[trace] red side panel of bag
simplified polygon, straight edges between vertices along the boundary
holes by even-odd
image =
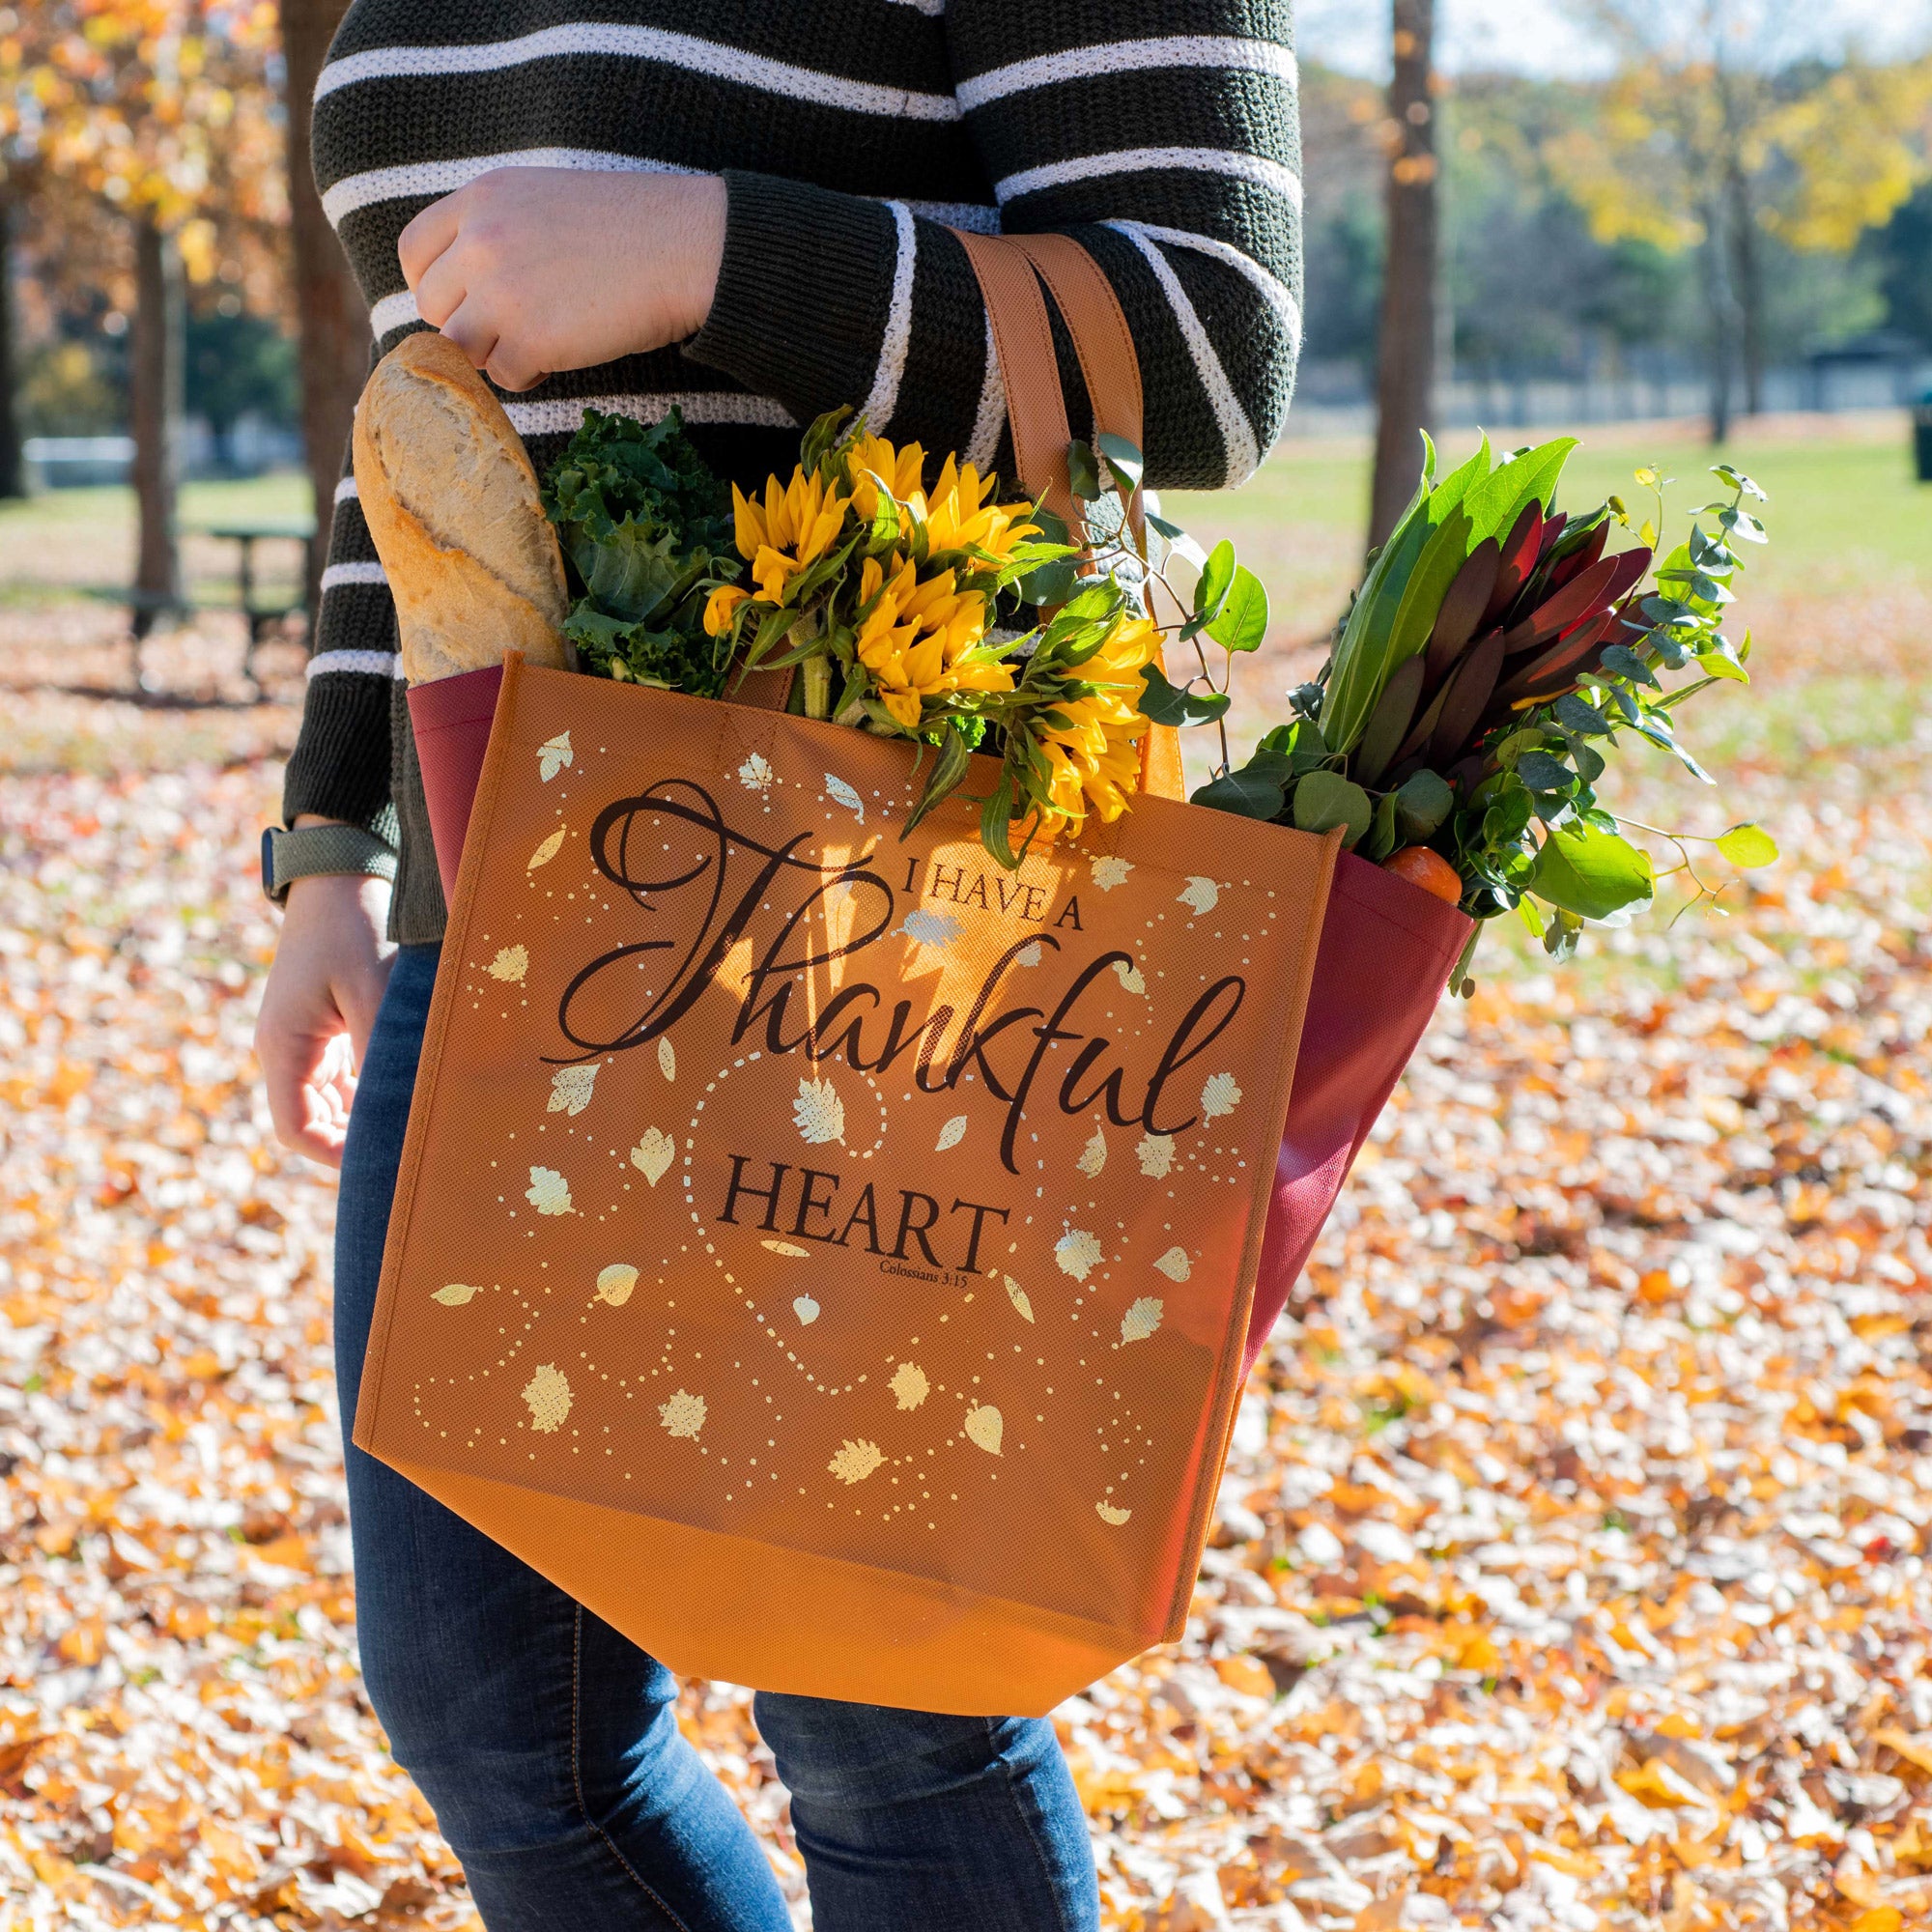
[[[1338,862],[1321,938],[1252,1306],[1243,1368],[1251,1367],[1307,1260],[1352,1164],[1429,1022],[1472,926],[1461,911],[1362,859],[1346,854]]]
[[[502,676],[501,667],[495,667],[412,687],[407,694],[411,720],[445,903],[452,903],[465,835],[480,778]]]

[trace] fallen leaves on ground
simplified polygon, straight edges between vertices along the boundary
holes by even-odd
[[[1188,1634],[1063,1706],[1058,1721],[1097,1836],[1106,1924],[1117,1932],[1421,1926],[1900,1929],[1932,1922],[1932,1389],[1928,1169],[1932,1169],[1932,737],[1921,723],[1882,772],[1808,766],[1803,801],[1775,758],[1743,767],[1726,803],[1775,829],[1787,857],[1720,920],[1637,928],[1558,974],[1494,962],[1475,1000],[1447,1007],[1378,1133],[1246,1397]],[[473,1925],[460,1874],[359,1692],[327,1328],[329,1181],[272,1146],[247,1044],[275,922],[256,889],[254,848],[293,708],[277,704],[170,719],[87,696],[8,696],[31,746],[44,701],[85,753],[97,714],[137,733],[151,771],[19,769],[0,781],[0,1921],[30,1928]],[[807,1923],[783,1799],[738,1689],[690,1685],[682,1720],[751,1816]],[[202,748],[232,727],[226,763]]]

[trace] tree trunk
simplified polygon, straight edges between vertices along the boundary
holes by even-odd
[[[1714,446],[1722,444],[1729,437],[1732,413],[1736,327],[1735,304],[1727,270],[1727,251],[1722,210],[1715,205],[1706,210],[1707,238],[1703,245],[1709,338],[1709,439]]]
[[[11,191],[0,188],[0,500],[24,496],[24,477],[16,404],[17,373],[17,336],[12,257],[14,209]]]
[[[145,635],[159,602],[179,600],[181,589],[177,528],[177,465],[184,402],[185,301],[181,261],[175,243],[152,220],[142,216],[133,223],[136,301],[130,360],[130,413],[134,444],[133,480],[139,508],[139,536],[134,586],[143,596],[135,614],[135,635]]]
[[[1758,244],[1756,218],[1749,183],[1739,160],[1734,157],[1728,169],[1728,186],[1732,297],[1739,318],[1745,414],[1757,415],[1763,409],[1764,364],[1764,297],[1761,256]]]
[[[310,547],[305,600],[312,630],[320,606],[320,579],[326,562],[332,499],[348,443],[354,409],[368,372],[369,327],[367,308],[347,259],[328,223],[314,184],[310,144],[312,93],[331,38],[348,0],[281,0],[281,26],[287,80],[288,159],[295,290],[301,354],[302,419],[307,467],[314,490],[317,534]]]
[[[1437,181],[1432,80],[1435,0],[1393,0],[1394,69],[1387,101],[1396,131],[1387,187],[1387,238],[1378,353],[1378,424],[1370,526],[1370,546],[1383,543],[1412,494],[1421,460],[1418,433],[1430,425],[1433,414],[1438,267]]]

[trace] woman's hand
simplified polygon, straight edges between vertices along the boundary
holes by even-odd
[[[723,178],[506,167],[493,171],[423,210],[404,230],[397,244],[401,266],[423,319],[441,330],[503,389],[526,390],[554,371],[587,367],[682,340],[700,328],[711,305],[724,244],[726,196]]]
[[[258,1017],[255,1038],[275,1134],[283,1145],[324,1164],[339,1168],[358,1070],[396,951],[385,937],[390,887],[385,880],[358,875],[320,875],[295,879],[289,890],[284,923]]]

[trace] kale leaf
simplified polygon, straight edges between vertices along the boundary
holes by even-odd
[[[710,590],[738,577],[729,494],[687,439],[675,408],[653,426],[592,409],[544,482],[542,503],[559,532],[575,600],[565,630],[585,669],[615,678],[710,696],[722,695],[729,667],[725,641],[706,637],[701,618]]]

